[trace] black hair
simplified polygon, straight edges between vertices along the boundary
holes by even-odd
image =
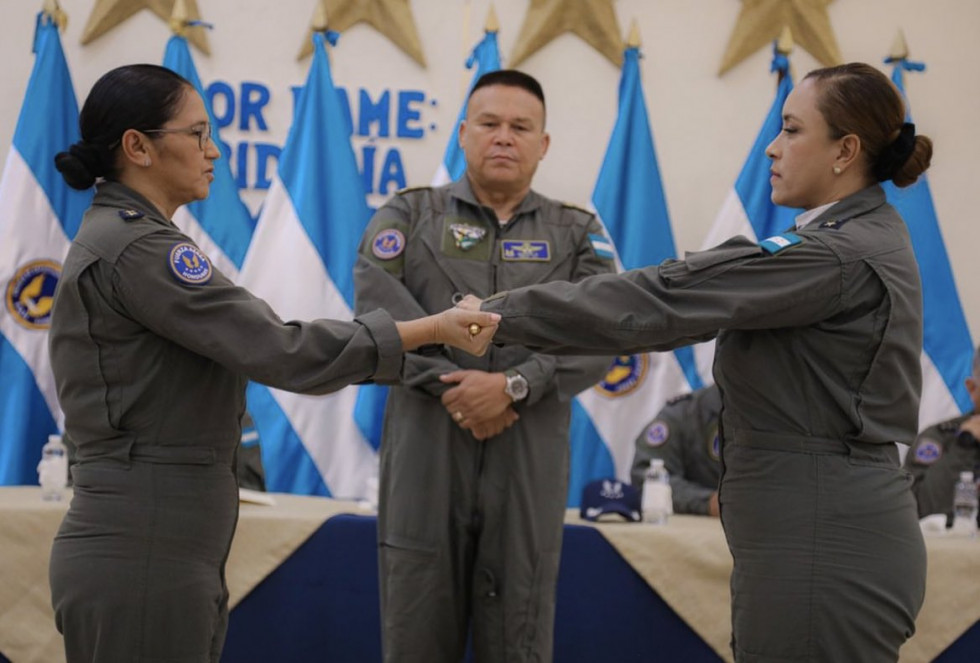
[[[55,156],[55,165],[69,186],[78,189],[89,189],[98,178],[115,179],[117,175],[116,155],[124,132],[129,129],[148,130],[160,128],[177,113],[186,90],[193,88],[188,81],[168,68],[150,64],[136,64],[118,67],[104,74],[93,86],[80,112],[79,121],[81,140]]]
[[[521,88],[529,92],[539,99],[544,107],[545,103],[543,88],[535,78],[521,71],[510,69],[504,69],[486,73],[477,80],[470,92],[468,98],[472,96],[474,92],[481,88],[496,85]]]

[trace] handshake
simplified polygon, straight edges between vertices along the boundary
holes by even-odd
[[[480,307],[482,300],[472,295],[468,295],[454,307],[437,314],[414,320],[396,323],[405,350],[410,351],[427,344],[438,343],[452,346],[481,357],[490,345],[501,317],[496,313],[481,312]]]

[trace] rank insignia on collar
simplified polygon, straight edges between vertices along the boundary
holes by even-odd
[[[830,219],[820,224],[820,228],[838,229],[850,219]]]
[[[134,209],[122,209],[118,211],[119,217],[126,221],[132,221],[143,217],[144,215],[141,211]]]
[[[467,251],[483,240],[487,233],[487,229],[460,223],[450,224],[449,228],[454,240],[456,247],[463,251]]]

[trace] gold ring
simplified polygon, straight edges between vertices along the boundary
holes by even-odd
[[[462,413],[458,411],[453,414],[453,419],[457,422],[461,422],[464,418]]]
[[[479,334],[482,330],[481,326],[476,323],[471,323],[468,328],[469,333],[471,336],[475,336]]]

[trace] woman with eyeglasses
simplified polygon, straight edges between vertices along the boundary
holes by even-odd
[[[433,342],[471,348],[495,329],[496,315],[457,311],[400,323],[379,309],[352,321],[283,322],[266,303],[231,283],[170,219],[180,205],[207,197],[219,151],[211,138],[208,115],[201,97],[187,81],[165,67],[132,64],[109,71],[95,84],[80,113],[81,140],[54,160],[68,184],[81,190],[96,185],[95,198],[68,253],[56,294],[50,331],[50,355],[67,432],[77,447],[73,499],[52,548],[50,577],[56,624],[64,636],[68,663],[137,661],[218,662],[223,645],[228,615],[224,567],[239,512],[234,460],[248,379],[300,393],[323,394],[360,380],[397,381],[404,351]]]

